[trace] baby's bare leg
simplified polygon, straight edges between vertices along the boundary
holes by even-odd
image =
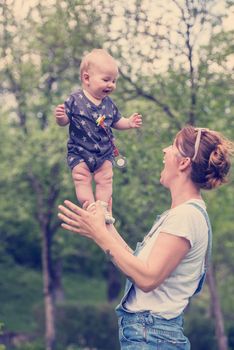
[[[105,220],[107,224],[113,224],[115,221],[110,212],[108,212],[108,204],[112,196],[112,184],[113,174],[112,163],[109,161],[105,161],[101,167],[94,173],[94,179],[96,184],[96,188],[95,195],[96,200],[99,200],[103,207],[105,216]]]
[[[75,185],[76,194],[77,198],[81,205],[83,205],[83,203],[87,201],[90,204],[94,202],[95,201],[92,188],[92,174],[91,174],[89,169],[85,162],[81,162],[73,168],[72,173],[73,180]]]
[[[106,160],[102,165],[94,174],[94,178],[96,186],[96,189],[95,194],[96,200],[100,200],[108,203],[112,195],[112,191],[113,173],[112,164],[110,161]]]

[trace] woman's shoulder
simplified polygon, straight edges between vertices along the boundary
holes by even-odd
[[[187,214],[194,215],[199,215],[200,217],[200,214],[204,216],[204,213],[206,213],[206,206],[204,201],[200,199],[191,199],[175,207],[170,210],[169,214],[174,215],[189,215]]]
[[[205,203],[201,200],[196,200],[192,201],[189,201],[171,209],[168,214],[163,224],[163,231],[176,235],[185,237],[189,239],[191,243],[196,241],[200,239],[200,237],[207,228],[206,220],[204,215],[203,210],[206,211]]]
[[[183,203],[171,209],[169,213],[167,218],[168,222],[173,222],[180,226],[181,225],[187,225],[191,227],[198,227],[198,228],[202,225],[206,225],[206,217],[207,215],[205,202],[203,200],[193,199],[195,200],[190,200]]]

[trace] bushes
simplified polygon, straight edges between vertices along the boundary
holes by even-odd
[[[99,350],[119,350],[117,317],[116,317],[113,306],[109,304],[100,304],[96,306],[91,305],[81,306],[71,304],[67,305],[61,305],[57,306],[56,317],[57,350],[72,349],[81,349],[85,348]],[[43,318],[42,311],[38,309],[37,312],[37,318],[39,325],[40,333],[43,332]]]
[[[234,350],[234,327],[232,324],[228,330],[228,342],[229,348],[230,350]]]
[[[185,320],[185,335],[189,338],[191,345],[191,349],[208,350],[217,350],[217,346],[215,336],[215,329],[213,320],[206,314],[206,309],[198,305],[199,304],[195,302],[190,304],[188,314],[186,311]]]
[[[85,347],[103,350],[115,350],[119,349],[117,333],[117,319],[113,310],[113,306],[109,305],[87,306],[83,307],[79,306],[70,305],[68,306],[62,306],[58,307],[56,321],[57,319],[57,343],[66,346],[72,344],[76,344]]]
[[[23,344],[22,346],[17,346],[16,348],[12,348],[12,350],[14,349],[15,350],[45,350],[45,346],[43,342],[41,340],[37,341]]]

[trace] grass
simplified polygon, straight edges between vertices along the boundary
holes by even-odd
[[[4,325],[4,329],[21,332],[24,331],[29,331],[34,328],[33,311],[33,306],[42,299],[42,278],[40,274],[31,270],[16,266],[0,265],[0,321],[2,321]]]
[[[10,331],[31,333],[35,329],[34,308],[39,306],[43,307],[43,293],[42,276],[41,272],[19,266],[9,266],[1,264],[0,267],[0,320],[4,325],[4,329]],[[63,280],[63,284],[65,293],[66,303],[75,303],[85,305],[90,305],[100,303],[106,301],[105,291],[106,285],[103,280],[95,279],[77,275],[65,274]]]
[[[65,274],[63,278],[63,282],[65,293],[67,303],[72,302],[76,302],[80,305],[91,305],[106,302],[106,284],[103,280],[90,278],[85,276],[82,276]]]

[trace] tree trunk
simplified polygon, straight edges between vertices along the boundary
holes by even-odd
[[[107,298],[109,302],[111,302],[115,300],[118,296],[121,290],[120,272],[119,274],[119,272],[113,264],[112,262],[108,262],[107,271]]]
[[[50,237],[49,233],[44,229],[42,233],[43,234],[42,255],[43,277],[44,304],[45,306],[45,332],[46,350],[55,350],[55,309],[54,302],[53,287],[52,272],[51,255],[50,250],[51,246]]]
[[[62,283],[62,265],[61,258],[59,258],[54,264],[54,276],[53,280],[54,290],[55,301],[56,305],[58,303],[64,302],[65,298],[64,291]]]
[[[211,301],[212,313],[214,317],[215,321],[215,332],[219,350],[228,350],[227,338],[225,333],[223,316],[217,290],[214,273],[212,262],[207,272],[207,280],[210,292],[211,297]]]
[[[46,350],[54,350],[55,348],[56,335],[55,328],[55,301],[54,282],[54,278],[52,263],[52,256],[51,252],[52,244],[52,237],[58,226],[56,223],[52,228],[51,223],[51,219],[55,201],[58,195],[58,189],[51,187],[50,195],[45,202],[44,200],[42,184],[40,182],[30,169],[28,174],[31,186],[32,186],[35,192],[37,201],[37,211],[36,215],[40,226],[42,239],[42,257],[43,279],[44,304],[45,306],[45,334]],[[52,177],[56,183],[54,175]],[[55,166],[52,170],[56,170]]]

